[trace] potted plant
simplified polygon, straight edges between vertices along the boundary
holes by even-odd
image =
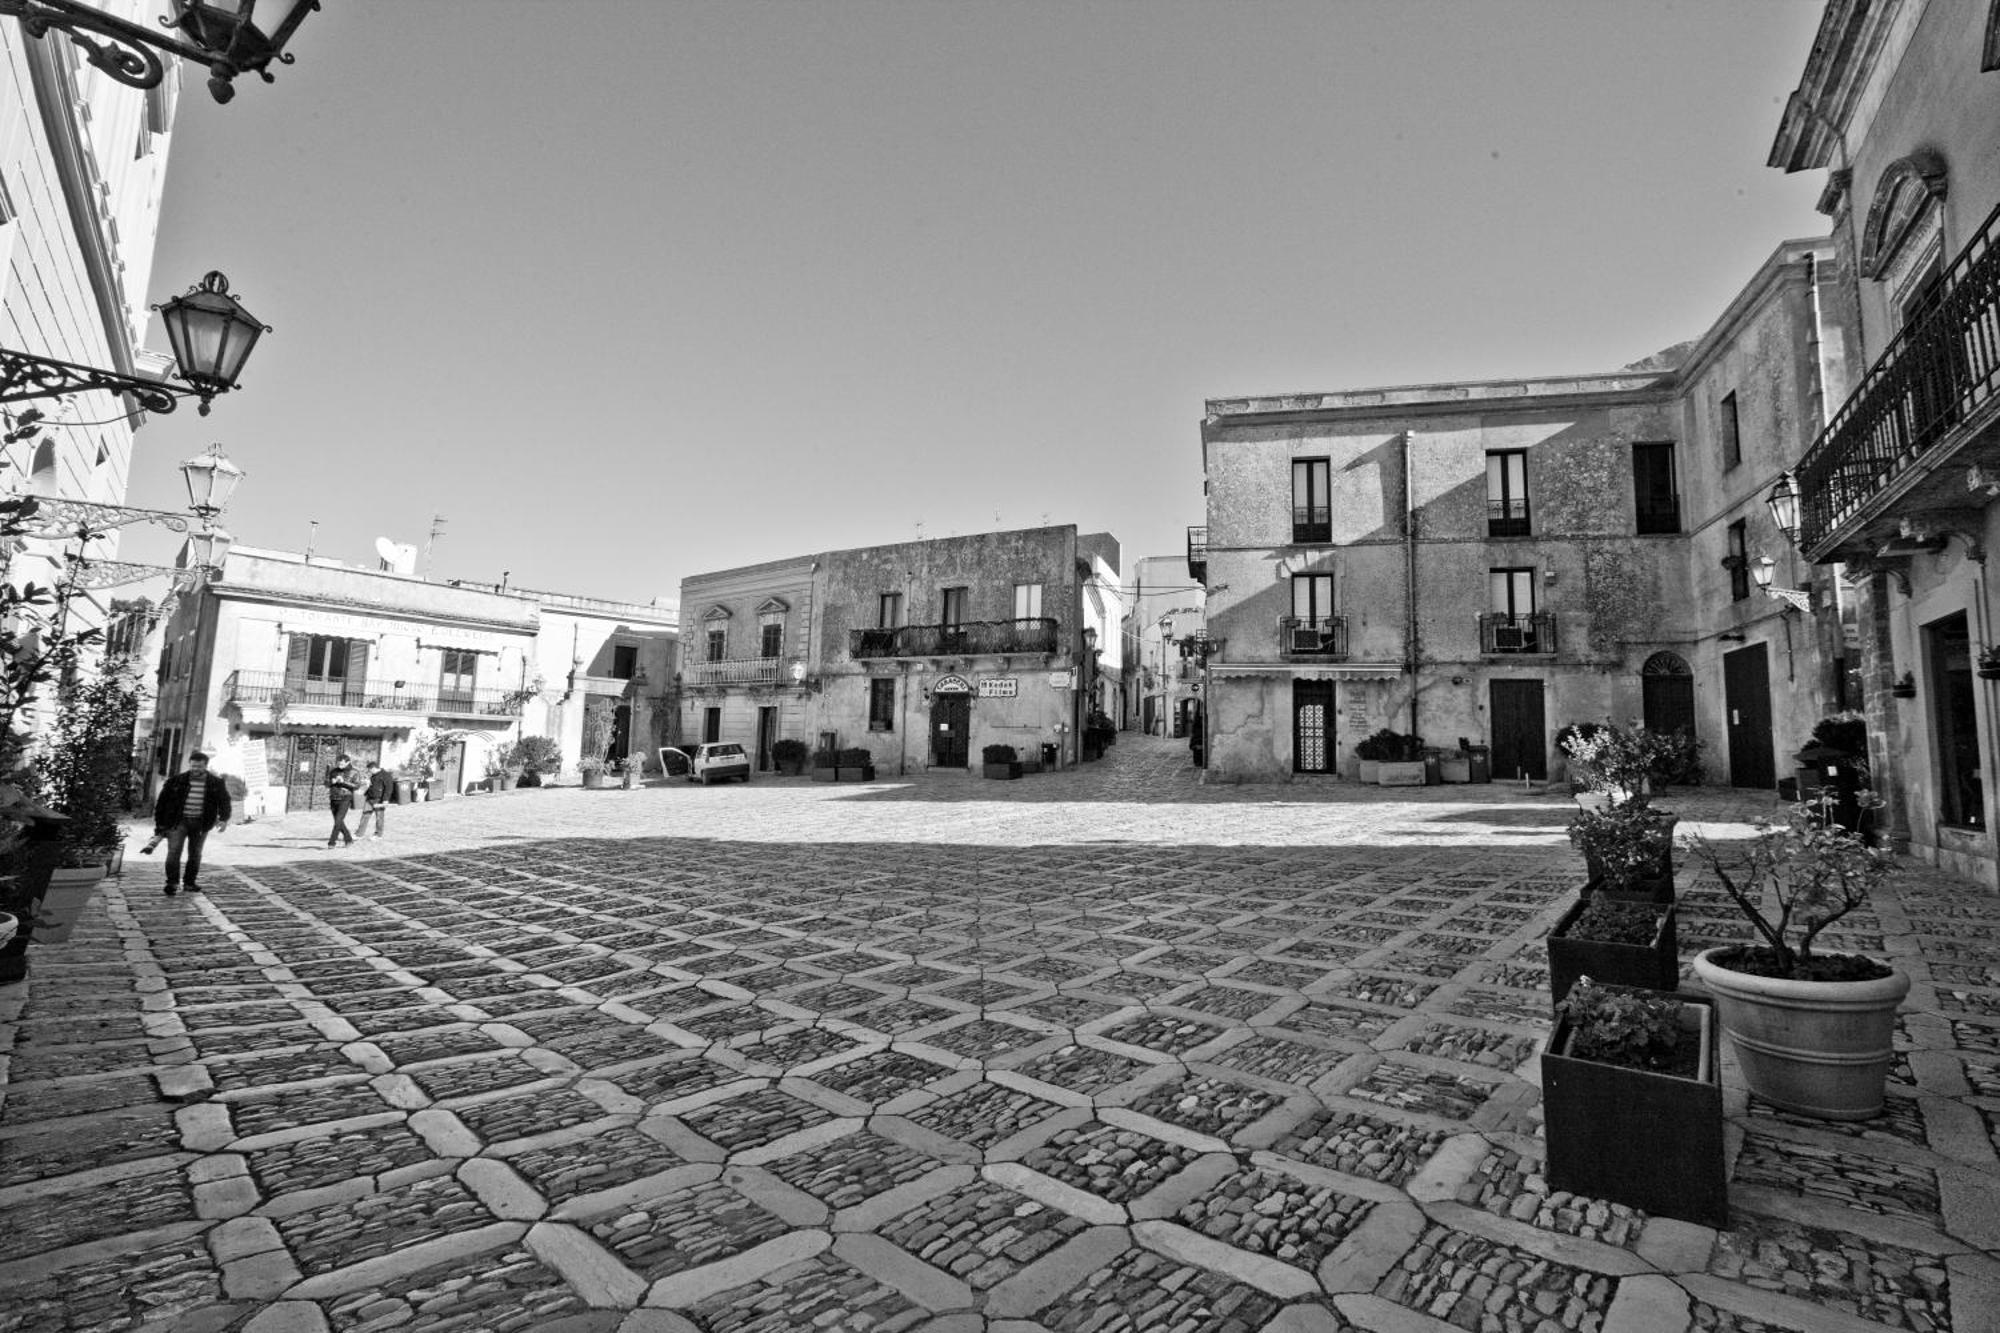
[[[586,702],[583,720],[579,766],[585,788],[601,787],[608,762],[606,758],[615,730],[615,701],[608,696],[593,696]]]
[[[1399,735],[1389,728],[1382,728],[1355,744],[1354,751],[1359,761],[1358,780],[1366,785],[1378,783],[1380,762],[1394,754],[1400,741]]]
[[[561,769],[561,747],[554,737],[543,735],[531,735],[520,738],[510,749],[510,756],[519,775],[524,777],[531,769],[540,778],[556,775]]]
[[[511,790],[517,780],[522,767],[515,756],[517,742],[495,745],[489,752],[486,773],[493,790],[497,792]]]
[[[1012,780],[1022,777],[1022,767],[1014,747],[998,743],[986,745],[982,751],[982,776],[989,779]]]
[[[833,748],[821,748],[812,753],[810,761],[810,776],[813,781],[822,782],[835,782],[839,780],[839,751]]]
[[[1545,1178],[1550,1189],[1605,1199],[1717,1229],[1728,1225],[1722,1104],[1712,1008],[1696,997],[1606,986],[1585,976],[1570,989],[1540,1062],[1546,1145]]]
[[[1832,714],[1818,721],[1807,745],[1796,754],[1797,798],[1817,810],[1824,809],[1842,828],[1872,836],[1872,827],[1864,822],[1865,810],[1859,795],[1868,786],[1867,733],[1865,716],[1856,711]],[[1823,793],[1832,798],[1823,806],[1821,799]]]
[[[1678,985],[1679,973],[1675,905],[1625,901],[1597,895],[1582,895],[1561,917],[1547,938],[1552,1000],[1559,1006],[1578,979],[1589,976],[1605,983],[1670,991]]]
[[[1423,742],[1420,736],[1387,731],[1388,750],[1378,765],[1378,784],[1385,787],[1400,786],[1422,786],[1426,784],[1427,776]]]
[[[623,790],[634,790],[643,786],[644,758],[642,753],[634,751],[617,762],[616,769],[621,778]]]
[[[863,747],[850,747],[839,750],[837,756],[838,782],[871,782],[875,780],[875,772],[871,752]]]
[[[1782,826],[1763,821],[1757,836],[1731,855],[1698,834],[1688,839],[1693,852],[1709,867],[1754,931],[1755,942],[1707,949],[1694,960],[1695,975],[1716,1000],[1721,1025],[1737,1051],[1745,1082],[1753,1093],[1773,1104],[1803,1115],[1842,1120],[1870,1118],[1882,1109],[1897,1009],[1911,986],[1907,974],[1860,955],[1815,953],[1814,944],[1827,928],[1867,903],[1889,874],[1886,857],[1860,834],[1840,827],[1822,808],[1800,801]],[[1867,792],[1864,806],[1880,804]]]
[[[797,776],[803,771],[808,757],[808,747],[804,741],[796,738],[783,738],[773,742],[770,748],[771,759],[780,771],[788,775]]]
[[[1600,724],[1575,724],[1558,734],[1558,747],[1567,758],[1571,784],[1580,805],[1591,809],[1629,803],[1648,804],[1655,783],[1664,783],[1670,771],[1684,763],[1685,744],[1677,735],[1650,730],[1640,723],[1627,727],[1608,722]]]
[[[1646,804],[1636,802],[1599,809],[1580,809],[1569,823],[1569,840],[1586,858],[1587,892],[1636,901],[1671,902],[1674,896],[1672,849],[1677,815]]]
[[[61,831],[62,855],[45,895],[41,938],[60,943],[69,937],[86,904],[108,872],[110,859],[123,843],[122,816],[128,784],[131,736],[137,713],[137,695],[108,664],[95,678],[71,684],[62,692],[48,746],[33,761],[45,802],[68,817]]]

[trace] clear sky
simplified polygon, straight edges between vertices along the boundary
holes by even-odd
[[[1116,534],[1127,558],[1176,553],[1203,515],[1198,427],[1206,397],[1612,369],[1702,332],[1781,239],[1819,234],[1817,174],[1789,177],[1762,165],[1822,10],[1819,0],[1243,0],[827,0],[328,0],[295,37],[296,63],[217,108],[190,69],[175,132],[152,299],[178,293],[213,267],[273,331],[209,419],[186,407],[139,432],[130,502],[180,508],[176,462],[216,441],[251,474],[223,522],[245,544],[300,549],[371,565],[378,535],[420,544],[443,514],[431,574],[636,600],[676,600],[683,575],[835,548],[1058,522]],[[170,560],[163,535],[129,529],[124,558]]]

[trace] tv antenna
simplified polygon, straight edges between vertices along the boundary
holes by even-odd
[[[445,525],[448,520],[440,514],[434,511],[423,554],[424,558],[424,577],[427,581],[431,573],[433,551],[436,541],[443,535]]]

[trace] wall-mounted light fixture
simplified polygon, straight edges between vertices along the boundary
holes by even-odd
[[[1800,523],[1800,497],[1791,472],[1782,472],[1765,500],[1775,525],[1792,544],[1796,546]]]
[[[1812,608],[1812,594],[1806,590],[1774,586],[1775,561],[1767,555],[1761,555],[1750,565],[1753,581],[1769,598],[1784,602],[1788,611],[1803,613]]]

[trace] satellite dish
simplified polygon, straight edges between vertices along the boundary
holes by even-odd
[[[417,548],[412,544],[397,543],[385,536],[377,539],[375,544],[382,570],[406,575],[413,572]]]

